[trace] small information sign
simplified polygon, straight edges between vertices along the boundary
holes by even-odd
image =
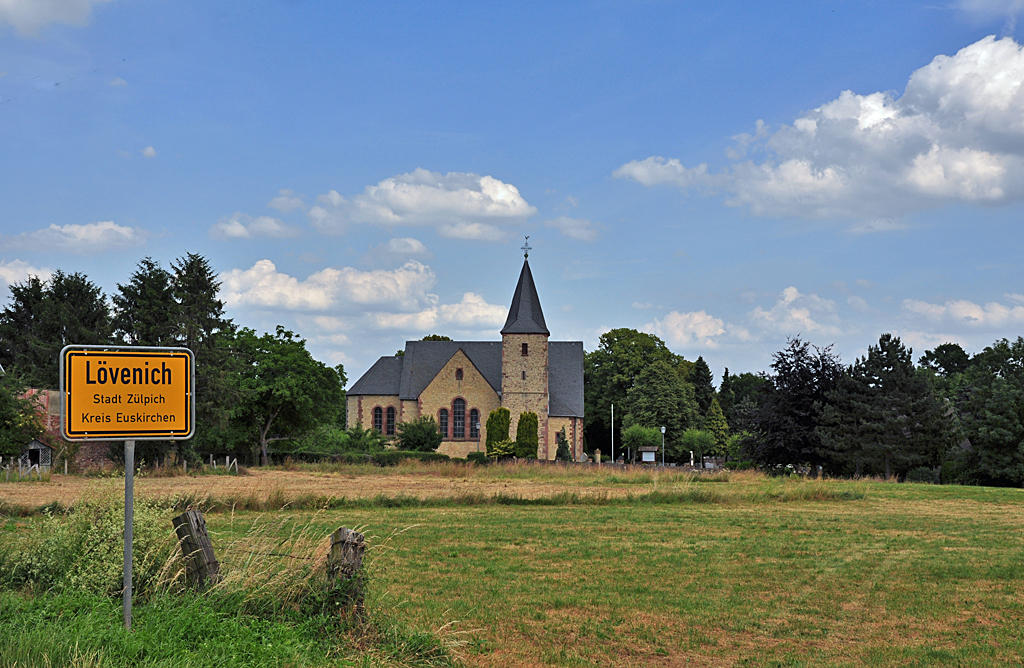
[[[194,358],[192,352],[184,348],[168,348],[68,346],[62,350],[60,360],[61,419],[63,437],[68,440],[174,440],[191,438],[194,430]]]

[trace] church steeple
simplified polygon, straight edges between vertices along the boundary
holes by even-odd
[[[501,332],[502,335],[511,334],[539,334],[550,335],[545,322],[539,298],[527,258],[524,263],[512,301],[507,320]]]

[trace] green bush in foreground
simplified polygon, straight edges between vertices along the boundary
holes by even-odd
[[[404,451],[435,452],[443,440],[437,423],[432,416],[422,416],[414,420],[397,424],[397,442],[399,449]]]
[[[46,514],[31,522],[22,539],[8,542],[0,548],[0,588],[28,587],[37,591],[74,589],[101,595],[113,595],[121,591],[123,584],[123,530],[124,510],[123,499],[87,500],[77,503],[73,512],[65,514]],[[148,594],[176,549],[169,505],[136,499],[134,506],[133,557],[134,588],[141,594]]]
[[[434,634],[410,631],[385,610],[371,588],[374,558],[369,552],[364,565],[368,613],[361,619],[340,612],[338,595],[345,587],[328,587],[325,568],[326,536],[322,525],[283,515],[259,516],[230,540],[221,540],[217,546],[224,580],[200,593],[183,586],[180,560],[166,506],[136,502],[136,594],[132,632],[122,628],[120,591],[122,546],[113,536],[120,532],[123,507],[115,500],[79,504],[74,511],[61,515],[49,515],[28,523],[28,530],[5,535],[0,558],[0,668],[172,666],[352,666],[397,665],[444,666],[453,664],[447,648]]]

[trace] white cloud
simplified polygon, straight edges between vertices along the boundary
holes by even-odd
[[[425,331],[451,325],[457,329],[497,328],[503,324],[507,316],[507,309],[502,306],[489,304],[481,296],[471,292],[466,292],[459,303],[447,305],[443,304],[428,308],[415,313],[377,313],[372,315],[372,319],[377,328]]]
[[[847,298],[847,304],[856,311],[863,314],[869,314],[874,312],[874,309],[872,309],[865,299],[859,296],[852,295]]]
[[[932,322],[964,325],[972,329],[993,328],[1012,324],[1016,325],[1024,323],[1024,306],[1008,306],[992,301],[983,306],[967,300],[953,300],[940,304],[936,304],[914,299],[904,299],[903,304],[904,310]]]
[[[278,210],[283,213],[287,213],[294,210],[305,208],[305,204],[301,196],[296,196],[293,190],[287,189],[281,189],[278,196],[272,199],[267,206]]]
[[[643,331],[655,334],[665,340],[670,344],[678,346],[685,346],[696,344],[712,347],[717,345],[713,338],[726,333],[725,322],[702,311],[683,313],[672,311],[660,320],[656,319],[652,322],[645,325]]]
[[[12,24],[21,34],[34,34],[41,28],[50,23],[60,23],[81,26],[87,23],[92,13],[92,6],[110,0],[0,0],[0,23]]]
[[[729,152],[737,161],[718,174],[709,174],[704,164],[688,169],[677,160],[655,157],[623,164],[613,175],[646,185],[669,184],[686,189],[696,186],[714,187],[726,193],[728,205],[745,207],[755,215],[819,218],[848,217],[871,220],[851,231],[862,232],[898,229],[901,225],[890,220],[905,213],[951,202],[1002,204],[1024,200],[1024,51],[1013,39],[988,36],[951,56],[939,55],[928,64],[912,73],[902,96],[879,92],[861,95],[845,90],[839,97],[772,131],[759,124],[757,136],[738,135],[737,149]],[[760,162],[741,160],[751,147],[763,150],[768,157]]]
[[[821,297],[816,294],[801,294],[797,288],[791,286],[785,289],[771,309],[765,310],[759,306],[750,312],[751,321],[760,328],[788,335],[814,332],[829,335],[840,334],[835,302]]]
[[[234,269],[220,275],[227,305],[304,311],[315,310],[324,311],[331,310],[355,313],[371,310],[398,310],[411,312],[436,303],[438,297],[428,293],[437,280],[431,268],[412,260],[396,270],[360,271],[350,267],[338,269],[328,268],[313,274],[301,281],[294,277],[278,272],[273,262],[267,259],[256,262],[249,270]]]
[[[157,153],[153,146],[149,146],[143,149],[142,149],[141,153],[144,157],[149,158],[154,158],[157,154]]]
[[[114,86],[124,86],[128,84],[123,78],[117,77],[111,80],[109,85]]]
[[[668,159],[658,156],[652,156],[640,161],[634,160],[613,171],[613,177],[631,179],[646,186],[665,184],[674,185],[684,189],[692,187],[705,185],[709,177],[706,162],[692,168],[685,168],[678,159]]]
[[[593,224],[590,220],[572,218],[565,216],[561,216],[553,220],[546,221],[546,225],[557,229],[564,235],[568,237],[585,241],[595,241],[598,237],[598,233]]]
[[[36,276],[45,281],[49,279],[52,275],[52,271],[48,268],[39,268],[20,260],[16,259],[11,261],[0,261],[0,281],[8,285],[24,281],[30,276]]]
[[[298,236],[301,232],[298,228],[284,224],[281,220],[267,216],[252,217],[237,211],[233,216],[223,218],[211,226],[209,233],[212,238],[221,240],[240,239],[248,239],[256,237],[285,238]]]
[[[118,225],[110,221],[83,224],[69,224],[61,226],[53,224],[47,228],[10,237],[0,237],[0,246],[6,249],[87,254],[138,247],[144,243],[147,235],[141,228]]]
[[[999,18],[1007,18],[1010,22],[1011,33],[1014,19],[1024,11],[1024,0],[960,0],[957,4],[962,11],[981,20],[987,20]]]
[[[408,237],[401,238],[393,238],[374,248],[376,252],[384,254],[407,257],[411,256],[426,257],[431,256],[431,254],[425,245],[417,239]]]
[[[856,235],[883,232],[889,232],[903,230],[909,227],[906,223],[898,219],[884,218],[863,221],[847,230],[852,234]]]
[[[362,223],[389,226],[436,226],[442,235],[454,238],[492,241],[505,239],[508,233],[499,226],[506,224],[515,224],[536,213],[536,208],[526,202],[516,187],[489,176],[453,172],[445,175],[417,168],[414,172],[385,179],[376,185],[366,187],[362,193],[347,199],[333,190],[317,198],[318,204],[310,208],[309,215],[314,226],[323,233],[340,234],[351,224]]]

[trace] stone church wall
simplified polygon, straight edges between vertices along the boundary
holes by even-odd
[[[507,334],[503,336],[502,361],[502,405],[511,412],[510,436],[514,441],[520,414],[526,411],[535,412],[538,416],[538,459],[551,459],[554,455],[553,439],[549,443],[548,414],[548,345],[547,336],[542,334]],[[522,356],[522,346],[527,343],[527,356]]]

